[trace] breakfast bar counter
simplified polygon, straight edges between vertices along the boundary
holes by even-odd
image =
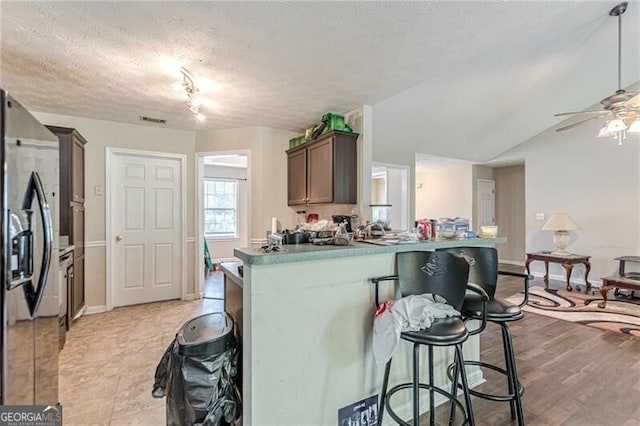
[[[349,246],[316,246],[309,244],[280,246],[282,251],[266,253],[250,248],[236,248],[233,253],[244,265],[242,285],[243,393],[243,424],[263,425],[337,424],[338,409],[380,392],[385,367],[376,365],[372,350],[372,327],[375,310],[373,285],[368,281],[371,277],[395,274],[395,252],[421,250],[430,251],[439,248],[469,246],[491,246],[507,241],[501,237],[492,239],[444,240],[386,246],[353,241]],[[395,356],[390,383],[403,381],[410,377],[411,363],[410,345],[400,344]],[[437,383],[446,384],[446,368],[453,355],[445,349],[436,351],[434,363]],[[465,359],[476,360],[479,356],[479,341],[476,335],[464,344]],[[410,416],[410,393],[394,397],[398,414]],[[395,285],[390,282],[381,288],[381,299],[394,298]],[[481,371],[469,370],[470,385],[482,382]]]

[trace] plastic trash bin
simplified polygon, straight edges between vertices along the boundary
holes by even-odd
[[[154,385],[152,395],[157,398],[166,397],[166,425],[224,425],[231,424],[241,416],[241,396],[235,381],[238,371],[238,341],[236,334],[235,322],[231,316],[224,312],[215,312],[193,318],[182,326],[165,352],[156,369]]]

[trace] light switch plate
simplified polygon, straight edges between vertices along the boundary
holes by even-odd
[[[544,220],[545,218],[545,214],[543,213],[536,213],[536,220]]]
[[[94,192],[96,196],[102,196],[103,194],[103,189],[100,185],[96,185],[94,188]]]

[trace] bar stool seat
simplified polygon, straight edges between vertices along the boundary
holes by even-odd
[[[414,332],[414,331],[405,332],[401,333],[401,339],[420,344],[438,346],[447,346],[462,343],[468,339],[469,333],[464,321],[460,318],[450,318],[437,319],[432,323],[426,334],[423,330]]]
[[[520,319],[523,317],[523,313],[520,307],[507,301],[493,297],[487,303],[487,320],[492,322],[501,321],[515,321]],[[471,293],[473,294],[467,294],[463,303],[462,312],[467,318],[476,319],[480,319],[482,304],[482,300],[478,295]]]

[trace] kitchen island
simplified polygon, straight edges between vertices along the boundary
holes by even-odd
[[[234,249],[234,255],[244,262],[243,290],[243,424],[259,425],[336,425],[340,408],[380,392],[385,367],[376,365],[372,351],[372,324],[375,311],[373,285],[368,281],[371,277],[395,274],[395,252],[467,246],[490,246],[505,242],[506,238],[443,240],[385,246],[354,242],[348,246],[284,245],[281,252],[263,253],[251,248]],[[389,385],[411,378],[411,346],[401,343],[395,355]],[[434,363],[436,382],[446,384],[446,367],[452,358],[453,348],[436,350]],[[393,398],[398,414],[410,417],[410,391]],[[474,335],[464,346],[465,359],[477,360],[479,355],[479,339]],[[396,285],[391,282],[381,286],[381,301],[393,298]],[[469,370],[470,385],[482,382],[481,371]],[[427,381],[427,371],[423,368],[423,381]],[[428,408],[427,399],[421,407]]]

